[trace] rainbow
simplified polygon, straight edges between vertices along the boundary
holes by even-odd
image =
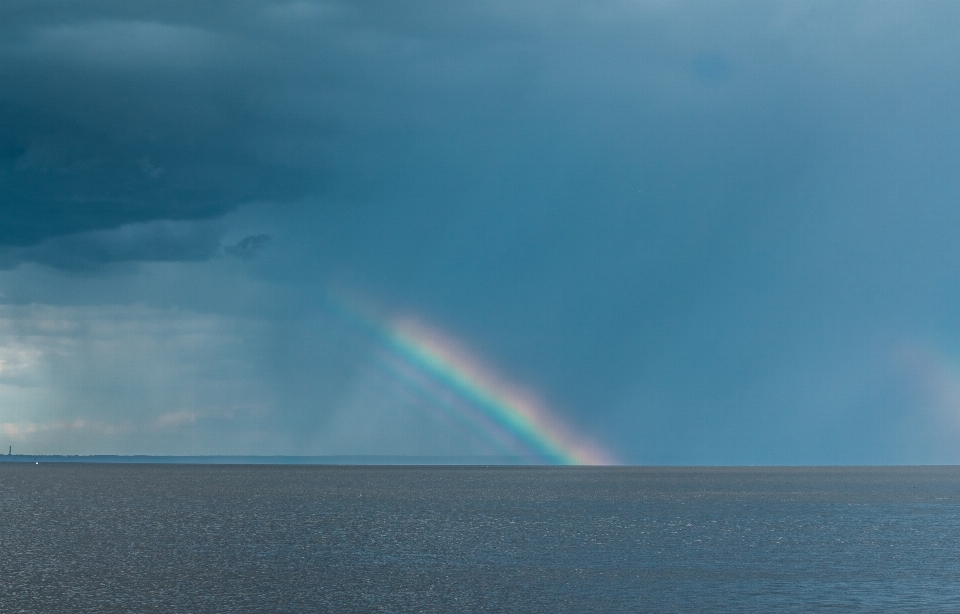
[[[397,379],[457,423],[465,426],[495,445],[499,452],[519,455],[531,461],[546,464],[577,465],[609,465],[617,463],[605,450],[577,435],[532,394],[506,381],[484,366],[459,344],[436,330],[412,318],[386,319],[373,317],[366,311],[350,306],[344,301],[338,301],[336,311],[362,330],[380,351],[382,363]]]

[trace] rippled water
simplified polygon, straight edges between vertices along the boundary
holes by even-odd
[[[943,611],[960,612],[960,468],[679,469],[673,468],[392,467],[0,464],[0,612],[442,612]]]

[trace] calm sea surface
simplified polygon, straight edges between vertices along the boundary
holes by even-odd
[[[663,468],[397,467],[0,464],[0,612],[692,612],[873,611],[960,612],[960,468],[757,468],[711,469]]]

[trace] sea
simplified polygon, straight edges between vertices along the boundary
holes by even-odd
[[[0,613],[110,612],[361,612],[577,612],[960,612],[960,467],[844,467],[784,468],[293,465],[62,463],[0,463]]]

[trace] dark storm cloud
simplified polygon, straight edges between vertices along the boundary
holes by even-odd
[[[115,229],[90,231],[48,238],[36,244],[27,246],[0,246],[0,268],[12,268],[23,262],[35,262],[63,270],[82,271],[94,271],[106,265],[116,263],[146,261],[204,261],[216,255],[220,248],[220,233],[218,228],[211,223],[162,220],[145,223],[128,224]],[[257,250],[248,249],[252,256]]]
[[[309,196],[330,195],[349,198],[401,189],[415,169],[385,165],[402,153],[415,134],[460,113],[455,106],[478,84],[472,69],[489,72],[496,68],[477,54],[504,33],[484,31],[497,21],[496,11],[473,22],[479,8],[453,11],[439,3],[415,3],[402,8],[378,1],[345,4],[302,2],[204,3],[42,2],[9,2],[0,7],[0,204],[0,245],[31,245],[49,237],[159,219],[185,220],[217,217],[245,202],[281,202]],[[475,66],[461,65],[464,54]]]
[[[194,220],[219,216],[245,202],[262,199],[283,200],[318,189],[320,170],[299,165],[303,153],[294,142],[284,149],[284,134],[297,134],[300,141],[316,136],[316,130],[304,125],[276,126],[278,118],[258,109],[269,85],[255,59],[257,44],[227,24],[195,23],[186,7],[172,3],[161,11],[147,4],[132,11],[121,3],[41,3],[33,5],[6,2],[0,10],[3,31],[0,112],[0,244],[31,245],[55,236],[154,220]],[[256,7],[240,6],[231,11],[250,21],[261,16]]]
[[[226,247],[225,252],[231,255],[244,259],[249,259],[255,256],[270,243],[270,236],[266,234],[248,236],[242,239],[235,244]]]
[[[466,194],[502,200],[506,193],[533,190],[541,201],[572,166],[589,157],[596,170],[598,153],[630,174],[653,155],[682,155],[683,147],[658,152],[665,134],[650,133],[642,118],[653,104],[669,104],[643,82],[658,86],[675,71],[714,84],[732,78],[737,60],[710,49],[672,50],[657,58],[657,46],[670,43],[658,29],[640,24],[639,32],[615,23],[625,15],[637,19],[637,10],[621,3],[577,5],[487,3],[452,6],[439,2],[392,3],[372,2],[137,3],[10,2],[0,8],[3,34],[0,106],[0,245],[31,245],[49,237],[159,219],[185,220],[217,217],[243,203],[321,197],[343,202],[416,201],[425,209],[450,208]],[[705,138],[717,142],[741,126]],[[630,139],[657,144],[627,146]],[[610,139],[610,130],[623,130],[621,137]]]

